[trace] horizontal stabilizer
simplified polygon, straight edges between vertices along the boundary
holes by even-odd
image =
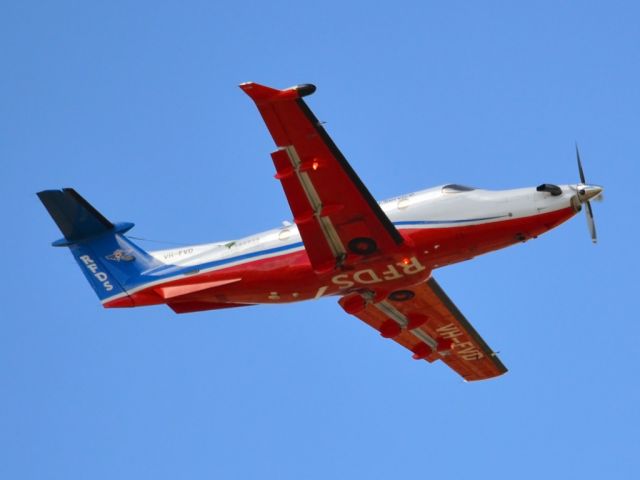
[[[165,286],[156,287],[155,291],[164,299],[167,300],[187,295],[209,289],[237,282],[241,280],[241,278],[235,278],[233,279],[229,279],[181,285]]]
[[[214,310],[247,306],[251,304],[219,303],[199,301],[189,301],[185,302],[167,302],[167,304],[174,312],[178,314]]]

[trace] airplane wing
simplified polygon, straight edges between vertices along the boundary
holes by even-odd
[[[338,301],[347,312],[354,315],[380,332],[383,337],[390,338],[411,351],[414,359],[424,359],[430,362],[440,359],[467,381],[483,380],[504,374],[507,370],[503,364],[440,287],[432,277],[430,280],[398,295],[395,301],[390,299],[377,303],[364,302],[361,294],[353,293],[345,296]]]
[[[271,156],[276,168],[276,178],[280,180],[314,270],[320,272],[329,271],[364,256],[389,253],[403,242],[403,238],[370,193],[302,98],[316,91],[314,85],[303,85],[284,90],[278,90],[253,83],[245,83],[240,86],[255,102],[278,148]]]

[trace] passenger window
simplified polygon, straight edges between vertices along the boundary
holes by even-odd
[[[402,197],[404,198],[400,198],[397,202],[397,208],[400,209],[404,209],[408,207],[409,205],[409,199],[406,197]]]
[[[283,241],[288,239],[290,236],[290,230],[288,229],[284,229],[280,231],[278,235],[279,240]]]

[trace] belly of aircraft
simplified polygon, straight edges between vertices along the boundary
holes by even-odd
[[[367,289],[382,295],[426,281],[434,269],[454,263],[461,262],[482,254],[536,237],[571,217],[575,212],[569,208],[533,216],[471,225],[400,229],[402,233],[414,247],[410,254],[400,257],[385,257],[359,262],[356,268],[321,274],[313,271],[304,249],[264,259],[251,261],[173,281],[134,293],[130,297],[136,305],[160,303],[175,303],[195,302],[205,310],[209,303],[212,309],[230,305],[283,303],[313,299]],[[185,284],[195,290],[191,293]],[[163,298],[175,294],[172,298]]]

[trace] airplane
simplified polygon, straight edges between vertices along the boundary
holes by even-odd
[[[146,252],[125,235],[133,227],[133,223],[112,223],[72,188],[42,191],[37,194],[64,236],[51,245],[68,248],[105,308],[133,307],[166,304],[177,314],[263,304],[279,304],[334,296],[344,311],[362,320],[384,336],[409,350],[415,360],[442,361],[468,382],[504,375],[507,369],[431,275],[433,270],[535,238],[567,221],[584,207],[593,243],[597,239],[590,200],[599,197],[603,187],[587,183],[576,144],[580,183],[563,185],[545,184],[534,187],[495,191],[450,184],[406,194],[377,203],[303,99],[316,91],[315,85],[305,84],[281,90],[250,82],[239,85],[256,105],[277,147],[271,155],[276,172],[293,215],[293,223],[236,240]]]

